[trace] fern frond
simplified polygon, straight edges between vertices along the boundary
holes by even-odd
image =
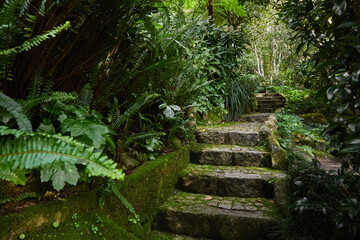
[[[30,198],[40,198],[40,195],[34,192],[27,192],[23,193],[18,196],[14,199],[16,203],[17,202],[18,202],[25,199]]]
[[[163,132],[147,132],[145,133],[139,133],[133,136],[128,138],[124,141],[122,143],[123,146],[127,146],[128,145],[132,142],[134,142],[140,140],[145,140],[150,138],[157,137],[165,136],[167,134]]]
[[[43,34],[39,35],[34,38],[28,40],[16,47],[8,49],[2,50],[0,50],[0,55],[7,56],[11,56],[11,55],[19,53],[23,51],[27,51],[41,44],[42,42],[54,37],[58,34],[64,30],[66,30],[71,27],[70,22],[68,21],[64,24],[59,26],[54,28],[54,29],[47,31]]]
[[[139,215],[138,215],[133,207],[120,192],[116,186],[115,184],[111,184],[111,190],[119,199],[130,212],[135,218],[136,219],[128,219],[131,221],[135,223],[140,221],[140,219]]]
[[[30,121],[26,116],[24,113],[22,106],[19,104],[14,100],[2,92],[0,92],[0,106],[4,108],[12,114],[15,118],[20,130],[28,132],[32,132],[32,126]]]
[[[102,176],[121,180],[125,177],[121,170],[116,168],[116,163],[100,152],[94,152],[94,148],[86,148],[85,145],[73,140],[73,138],[59,135],[52,135],[38,132],[32,133],[23,132],[15,129],[9,129],[3,126],[0,126],[0,161],[11,165],[12,169],[34,169],[38,168],[45,169],[49,168],[49,166],[55,168],[60,165],[64,165],[72,167],[76,164],[82,164],[86,166],[86,170],[90,176]]]
[[[118,100],[117,98],[114,98],[114,102],[111,107],[107,118],[108,122],[112,123],[119,115],[120,114]]]
[[[154,93],[146,93],[143,95],[135,102],[122,114],[115,120],[111,126],[111,129],[115,131],[123,125],[126,121],[129,118],[139,111],[139,110],[151,101],[159,96],[158,94]]]
[[[70,93],[62,92],[54,92],[50,95],[43,95],[26,101],[22,103],[21,104],[25,113],[29,112],[31,109],[37,105],[44,103],[47,103],[53,101],[61,101],[61,102],[73,100],[75,99],[74,95]]]
[[[85,106],[90,107],[91,104],[94,96],[93,91],[91,88],[90,84],[86,84],[81,90],[79,94],[76,99],[77,105],[81,105]]]

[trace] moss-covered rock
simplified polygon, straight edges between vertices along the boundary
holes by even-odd
[[[208,124],[218,124],[222,122],[224,118],[224,111],[219,108],[215,108],[208,113],[204,115],[203,114],[202,120],[204,121]]]
[[[49,202],[28,207],[21,213],[10,214],[5,216],[0,216],[0,239],[6,240],[17,239],[21,233],[27,236],[36,236],[32,239],[41,239],[36,237],[39,233],[53,232],[54,228],[52,225],[55,221],[61,225],[55,230],[60,232],[61,226],[66,226],[75,212],[83,217],[85,222],[89,215],[96,213],[100,216],[104,216],[104,221],[116,223],[117,224],[112,226],[113,232],[122,232],[127,235],[122,229],[135,238],[125,238],[111,237],[106,239],[145,239],[150,232],[150,225],[158,207],[172,194],[174,186],[178,178],[181,171],[186,167],[189,162],[189,152],[188,148],[182,148],[181,150],[161,157],[153,161],[151,161],[136,169],[133,174],[126,177],[124,181],[117,184],[118,189],[133,206],[135,210],[140,216],[142,222],[135,224],[127,220],[132,216],[119,199],[114,194],[110,194],[106,197],[104,206],[100,209],[99,202],[100,196],[105,194],[104,188],[101,188],[64,199]],[[66,237],[56,239],[82,239]],[[103,238],[93,238],[96,239],[105,239]]]
[[[314,123],[319,124],[327,124],[327,121],[324,115],[325,114],[319,113],[309,113],[305,114],[299,115],[299,117],[303,118],[305,124],[310,124],[310,125]]]

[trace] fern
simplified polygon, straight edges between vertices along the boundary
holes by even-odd
[[[79,143],[71,138],[59,135],[52,135],[38,132],[32,133],[28,133],[14,129],[10,129],[0,125],[0,163],[5,163],[11,165],[12,170],[21,169],[35,169],[39,168],[43,170],[42,174],[48,174],[43,179],[53,180],[53,185],[56,190],[60,190],[66,180],[62,178],[69,176],[73,177],[75,175],[66,175],[66,173],[72,174],[76,169],[75,164],[81,164],[86,166],[86,170],[89,176],[102,176],[121,180],[125,177],[121,170],[117,169],[114,162],[100,152],[94,152],[94,148],[86,148],[84,144]]]
[[[73,94],[64,92],[54,92],[50,95],[44,95],[36,97],[21,103],[22,106],[25,113],[29,112],[32,108],[38,105],[43,103],[47,103],[53,101],[63,101],[61,102],[68,101],[76,99],[75,98]]]
[[[3,204],[10,202],[18,202],[28,198],[38,198],[36,199],[40,200],[40,195],[34,192],[25,192],[15,197],[11,197],[5,198],[0,199],[0,205]]]
[[[145,140],[150,138],[157,137],[165,136],[167,134],[163,132],[146,132],[144,133],[139,133],[133,136],[126,139],[126,141],[123,141],[122,144],[123,146],[127,146],[131,143],[140,140]]]
[[[140,221],[140,219],[139,215],[138,215],[133,207],[120,192],[116,186],[115,184],[111,184],[110,189],[111,187],[111,190],[121,201],[124,205],[130,212],[134,217],[135,218],[130,218],[129,221],[136,223]]]
[[[40,199],[40,195],[34,192],[25,192],[14,198],[12,199],[16,202],[18,202],[25,199],[30,198],[36,198]]]
[[[31,123],[24,113],[23,109],[20,104],[19,104],[14,100],[6,95],[4,93],[0,92],[0,106],[4,108],[12,114],[15,118],[20,130],[27,132],[32,132],[32,127]]]
[[[112,123],[111,128],[111,129],[115,131],[121,127],[126,121],[129,118],[139,111],[139,110],[155,98],[159,96],[158,94],[154,93],[146,93],[143,95],[135,102],[121,115]]]
[[[94,96],[93,91],[91,88],[90,84],[86,84],[81,90],[79,94],[76,99],[77,105],[80,105],[90,107],[91,104]]]
[[[47,31],[44,33],[26,41],[20,45],[16,47],[8,49],[2,50],[0,50],[0,55],[7,56],[11,56],[11,55],[19,53],[23,51],[27,51],[34,47],[39,46],[42,42],[54,37],[58,34],[64,30],[66,30],[71,27],[70,22],[66,20],[65,24],[59,26],[54,28],[51,30]]]

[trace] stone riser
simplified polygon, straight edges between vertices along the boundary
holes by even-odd
[[[272,165],[271,158],[270,154],[265,152],[251,151],[242,151],[220,150],[222,149],[216,150],[208,150],[204,149],[202,152],[190,151],[190,162],[197,164],[213,165],[222,166],[244,166],[267,167],[271,167]]]
[[[196,132],[196,139],[198,143],[213,144],[237,145],[246,146],[257,146],[260,141],[260,137],[258,133],[254,132],[247,132],[227,131],[223,132],[219,131],[207,131],[203,132]]]
[[[249,115],[242,115],[239,120],[241,121],[248,122],[262,122],[266,121],[269,117],[270,114],[251,114]]]
[[[258,112],[261,113],[274,113],[277,111],[275,110],[279,110],[277,108],[275,109],[258,109]]]
[[[246,198],[253,197],[273,198],[274,188],[273,184],[269,183],[269,179],[265,179],[257,178],[258,179],[240,178],[242,177],[234,178],[229,177],[227,178],[220,178],[216,176],[196,175],[187,175],[179,178],[177,185],[177,188],[183,191],[194,193],[206,194],[220,196],[242,197]]]
[[[258,109],[265,108],[281,108],[285,106],[285,104],[259,104],[258,107]]]
[[[258,105],[265,104],[284,104],[287,102],[284,100],[265,100],[267,99],[263,100],[259,99],[260,100],[257,100]]]
[[[250,240],[267,239],[268,230],[277,223],[271,218],[258,216],[249,212],[245,213],[243,216],[232,213],[225,209],[218,209],[217,211],[205,212],[204,211],[195,213],[188,211],[161,211],[158,215],[157,220],[160,230],[167,231],[177,234],[185,234],[197,237],[205,237],[210,239],[231,240]]]

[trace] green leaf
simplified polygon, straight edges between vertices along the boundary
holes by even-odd
[[[352,138],[345,141],[346,144],[360,144],[360,137],[354,137],[356,138]]]
[[[51,167],[41,170],[41,181],[44,182],[51,180],[52,182],[53,187],[58,191],[62,189],[65,185],[65,182],[68,182],[70,184],[75,186],[77,184],[78,180],[80,177],[78,172],[75,166],[70,167],[69,165],[65,164],[63,168],[62,168],[60,164],[55,168]]]
[[[336,27],[337,28],[347,28],[359,26],[358,25],[356,22],[346,22],[344,23],[343,23]]]
[[[354,144],[352,145],[344,148],[339,152],[342,153],[359,153],[360,151],[360,144]]]
[[[337,112],[342,113],[348,108],[349,104],[350,103],[346,103],[341,105],[337,108]]]
[[[335,95],[339,90],[336,86],[331,86],[331,87],[327,89],[327,96],[328,100],[332,100]]]
[[[99,148],[104,144],[106,143],[105,135],[109,133],[109,129],[105,125],[101,125],[93,121],[89,120],[80,120],[68,118],[63,121],[61,125],[62,131],[64,133],[66,132],[70,132],[73,137],[85,136],[91,139],[93,144],[95,148]]]

